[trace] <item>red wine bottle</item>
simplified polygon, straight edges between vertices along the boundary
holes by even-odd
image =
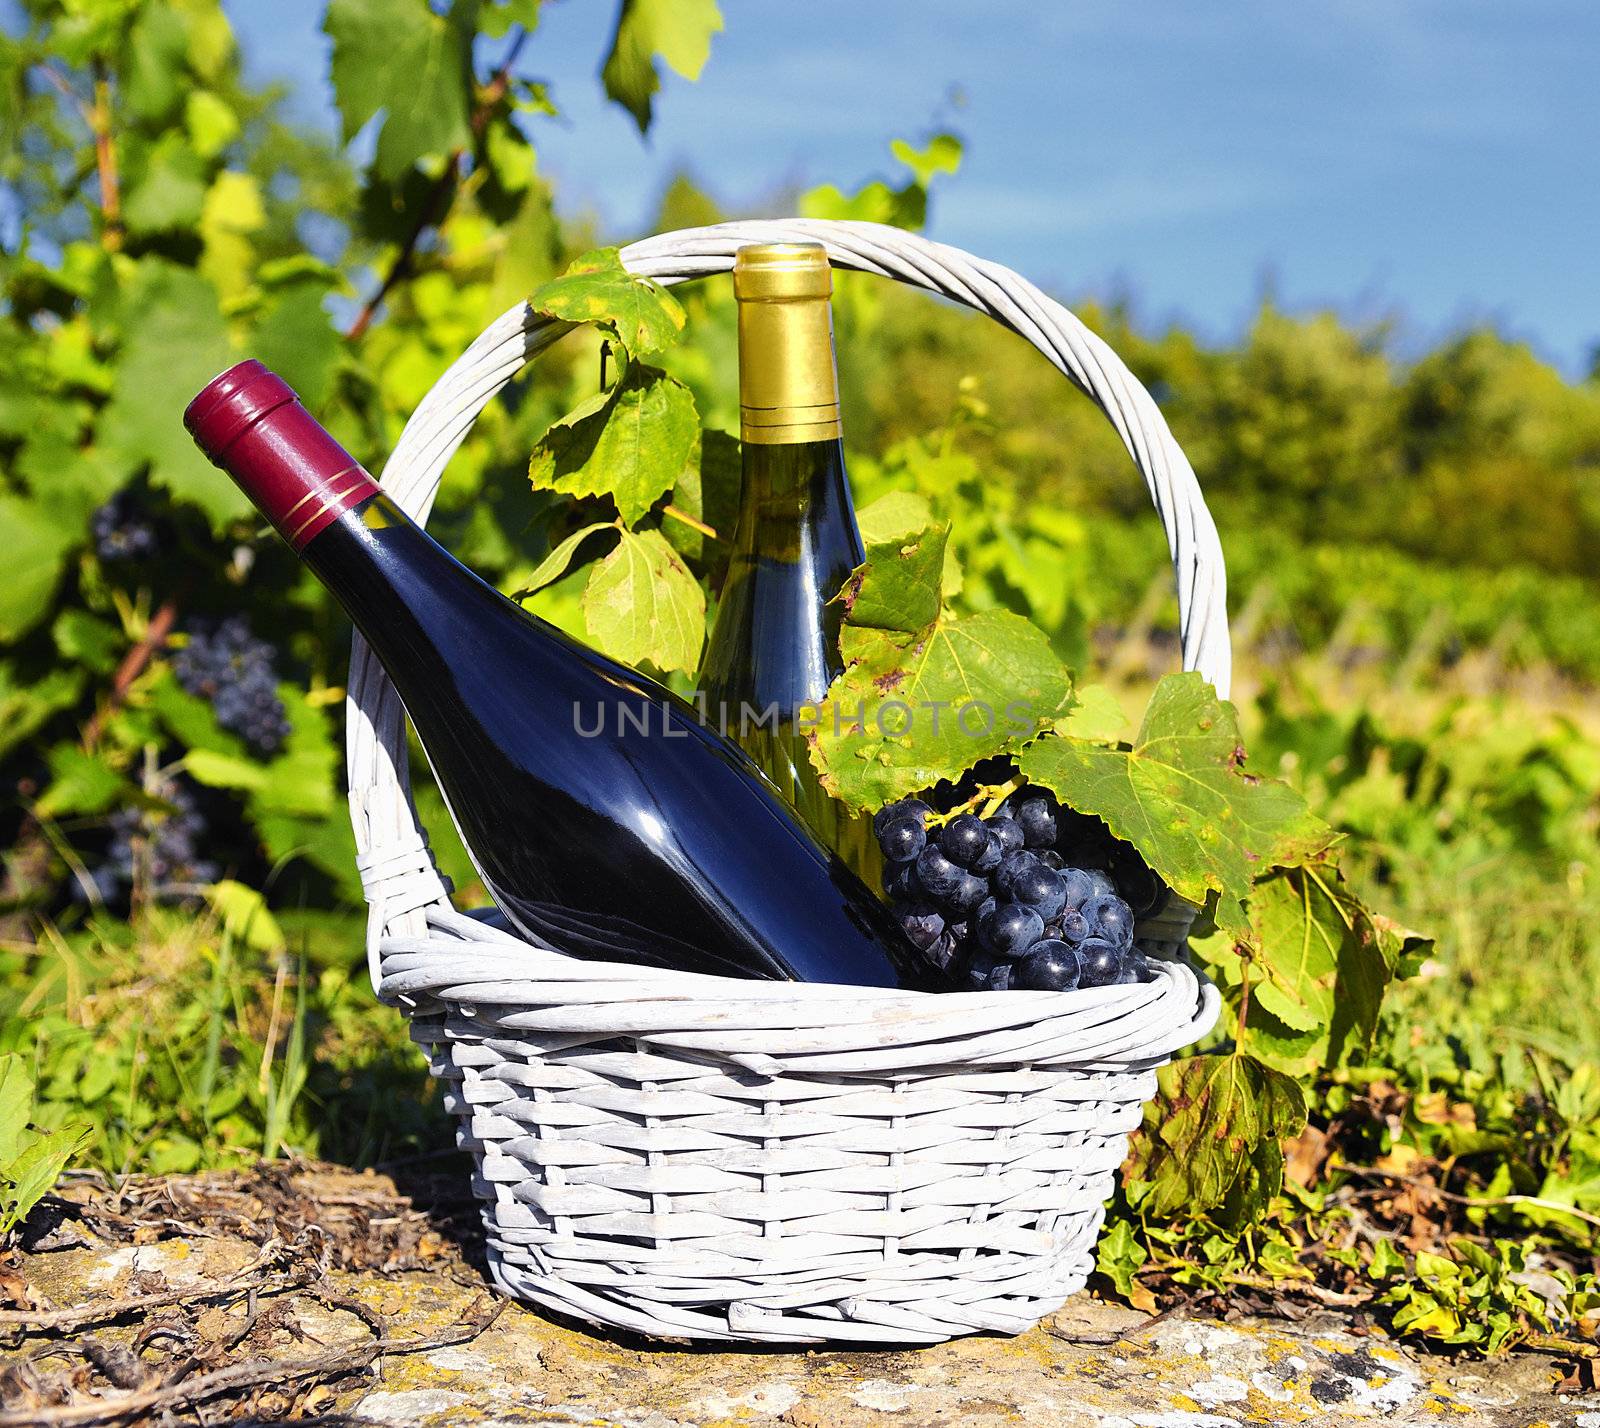
[[[865,557],[846,476],[831,317],[832,274],[824,247],[814,243],[770,243],[739,248],[733,270],[738,316],[742,459],[741,503],[729,565],[699,681],[708,717],[752,757],[814,834],[864,877],[876,880],[883,866],[868,818],[853,813],[824,789],[809,757],[807,734],[816,728],[827,689],[843,668],[838,646],[843,606],[834,598]]]
[[[729,976],[895,986],[915,979],[909,948],[880,901],[792,818],[769,783],[740,750],[706,726],[692,706],[626,666],[601,656],[499,594],[426,535],[303,408],[290,388],[258,362],[244,362],[213,380],[189,405],[184,421],[202,450],[233,477],[348,613],[393,680],[478,874],[504,915],[528,938],[575,957],[626,961]]]

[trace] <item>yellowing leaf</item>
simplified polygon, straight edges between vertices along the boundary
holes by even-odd
[[[1018,763],[1028,778],[1049,788],[1074,809],[1101,817],[1115,836],[1133,844],[1148,863],[1178,894],[1200,905],[1216,892],[1218,925],[1243,938],[1251,931],[1244,907],[1255,876],[1275,866],[1299,863],[1328,847],[1333,836],[1296,791],[1283,782],[1245,775],[1236,713],[1199,674],[1187,673],[1165,677],[1156,689],[1131,749],[1070,737],[1041,738],[1022,753]]]
[[[1244,1054],[1183,1057],[1160,1070],[1160,1096],[1150,1107],[1137,1155],[1136,1175],[1151,1186],[1142,1207],[1158,1216],[1190,1214],[1231,1204],[1239,1218],[1254,1219],[1282,1184],[1282,1139],[1299,1134],[1306,1122],[1306,1104],[1299,1084]]]
[[[657,369],[634,364],[608,393],[599,394],[551,426],[536,446],[529,466],[533,487],[578,496],[611,495],[625,523],[634,524],[684,472],[698,433],[698,420],[690,390]]]
[[[657,57],[684,78],[697,80],[709,56],[711,38],[724,27],[716,0],[624,0],[609,54],[602,68],[602,79],[608,96],[624,106],[633,116],[641,133],[647,131],[652,120],[652,99],[660,85]]]
[[[569,322],[601,324],[611,331],[631,354],[653,354],[673,344],[684,329],[686,318],[682,306],[656,281],[629,273],[619,261],[617,248],[605,248],[582,255],[561,275],[545,283],[528,300],[534,310]]]
[[[253,948],[265,951],[278,950],[285,946],[285,937],[259,891],[235,880],[225,879],[206,887],[205,896],[227,934]]]
[[[633,666],[648,661],[659,669],[692,671],[698,663],[705,623],[704,595],[693,575],[658,530],[635,533],[624,529],[619,545],[593,568],[585,590],[582,607],[593,643],[609,655]]]
[[[1070,678],[1041,631],[1016,615],[996,609],[958,618],[942,609],[940,586],[948,527],[940,525],[868,546],[866,565],[852,577],[843,594],[847,611],[839,642],[845,670],[831,685],[814,730],[808,734],[812,761],[828,790],[854,809],[876,808],[894,798],[957,775],[982,758],[1019,746],[1060,713],[1070,693]]]

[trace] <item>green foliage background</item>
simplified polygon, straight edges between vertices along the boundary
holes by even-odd
[[[329,600],[190,444],[177,418],[190,395],[229,361],[256,355],[290,379],[317,416],[376,470],[425,390],[490,319],[527,296],[586,325],[481,419],[447,470],[431,528],[484,575],[580,636],[680,682],[696,662],[737,481],[732,294],[714,282],[640,304],[598,261],[557,279],[602,237],[558,218],[530,136],[555,106],[536,80],[538,0],[329,0],[333,88],[346,141],[381,114],[369,163],[285,119],[284,95],[245,87],[233,34],[215,0],[26,0],[24,25],[0,42],[0,179],[9,223],[0,267],[0,736],[4,878],[0,894],[0,1051],[21,1054],[46,1132],[87,1126],[86,1158],[111,1170],[177,1170],[294,1150],[367,1163],[445,1144],[447,1129],[397,1017],[371,1005],[340,770],[339,713],[349,630]],[[1386,329],[1279,311],[1269,300],[1238,342],[1210,346],[1182,329],[1151,330],[1126,301],[1078,305],[1155,394],[1196,465],[1225,536],[1241,648],[1241,716],[1254,770],[1287,776],[1347,839],[1344,872],[1401,920],[1440,936],[1433,958],[1363,910],[1331,871],[1282,873],[1250,899],[1263,944],[1321,940],[1293,974],[1254,972],[1230,937],[1196,947],[1229,996],[1230,1014],[1210,1054],[1175,1066],[1136,1150],[1100,1254],[1106,1287],[1131,1297],[1297,1283],[1383,1305],[1399,1329],[1488,1349],[1531,1337],[1590,1342],[1600,1184],[1600,1035],[1586,993],[1600,972],[1600,766],[1589,694],[1600,675],[1600,380],[1569,382],[1523,346],[1475,329],[1402,362]],[[883,540],[946,523],[942,620],[1032,620],[1054,659],[1108,684],[1112,721],[1137,707],[1174,657],[1164,543],[1114,433],[1019,338],[900,290],[846,276],[836,305],[857,495]],[[240,610],[277,649],[290,737],[259,759],[172,675],[192,622]],[[723,21],[714,0],[624,0],[598,82],[647,130],[663,72],[697,77]],[[153,836],[182,787],[200,798],[222,879],[174,889],[136,880],[129,905],[105,903],[91,875],[119,815]],[[922,226],[934,185],[959,181],[957,139],[894,142],[889,176],[794,197],[802,212]],[[163,549],[143,564],[101,560],[89,536],[92,513],[123,490],[158,517]],[[470,895],[471,872],[424,777],[417,793],[447,870]],[[664,192],[658,227],[715,219],[712,203],[682,178]],[[1244,1151],[1226,1184],[1189,1152],[1219,1128]],[[1354,946],[1387,948],[1378,984],[1353,973]],[[620,408],[649,436],[629,450],[605,418]],[[1396,1197],[1418,1184],[1444,1193],[1413,1214]],[[615,382],[597,392],[602,344]],[[1360,1035],[1336,1011],[1356,998]]]

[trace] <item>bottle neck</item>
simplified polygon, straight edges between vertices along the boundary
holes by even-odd
[[[227,472],[297,553],[342,515],[378,494],[379,486],[365,470],[304,408],[291,388],[257,361],[247,361],[234,366],[208,384],[186,409],[184,421],[208,459]]]
[[[815,568],[821,579],[842,581],[865,559],[850,495],[841,439],[835,438],[810,442],[773,444],[747,443],[743,446],[740,512],[734,542],[735,555],[776,567],[799,563]]]
[[[825,292],[794,297],[741,298],[738,305],[741,421],[741,437],[746,446],[779,446],[837,441],[842,433],[830,303]]]

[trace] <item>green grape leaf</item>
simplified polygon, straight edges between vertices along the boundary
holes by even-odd
[[[185,135],[174,130],[162,136],[149,151],[136,181],[130,184],[122,212],[130,232],[145,236],[194,228],[200,221],[208,187],[207,166]]]
[[[454,17],[436,15],[425,0],[330,0],[322,28],[332,41],[331,78],[341,116],[343,138],[349,142],[378,111],[385,111],[373,160],[373,170],[382,180],[397,181],[417,160],[466,148],[473,140],[469,123],[470,37]]]
[[[332,394],[334,375],[345,344],[323,304],[329,285],[314,278],[286,286],[257,324],[251,339],[252,354],[287,381],[310,412],[319,412]]]
[[[157,123],[169,119],[186,97],[189,87],[189,37],[183,16],[173,7],[161,5],[141,6],[124,47],[119,46],[127,56],[127,69],[118,99],[128,113],[138,119]]]
[[[1281,1141],[1303,1130],[1307,1112],[1304,1094],[1295,1080],[1242,1053],[1183,1057],[1160,1069],[1160,1093],[1147,1110],[1145,1126],[1134,1153],[1133,1177],[1149,1186],[1140,1206],[1156,1216],[1188,1215],[1227,1206],[1236,1220],[1256,1219],[1281,1184],[1282,1160]]]
[[[1080,685],[1075,688],[1072,706],[1054,725],[1055,733],[1098,742],[1115,742],[1120,740],[1128,730],[1127,716],[1115,694],[1104,685]]]
[[[197,782],[208,787],[248,791],[263,791],[270,782],[269,772],[263,764],[251,757],[242,757],[207,749],[193,749],[183,760],[184,770]]]
[[[52,624],[51,631],[57,650],[66,661],[79,664],[97,674],[108,674],[113,670],[127,642],[118,628],[82,609],[69,608],[63,610]]]
[[[579,548],[589,536],[599,531],[617,529],[611,522],[593,522],[570,534],[556,546],[549,553],[531,573],[520,578],[512,598],[521,601],[560,579],[566,574]]]
[[[0,1188],[0,1234],[8,1233],[27,1216],[33,1207],[53,1186],[68,1162],[89,1137],[90,1131],[86,1126],[73,1125],[50,1132],[34,1134],[9,1164],[0,1169],[0,1179],[9,1184]]]
[[[865,546],[885,544],[916,535],[937,524],[928,500],[917,492],[890,491],[857,511],[857,525]],[[946,540],[941,581],[943,600],[950,600],[960,593],[963,586],[963,574],[952,543]]]
[[[846,608],[839,642],[845,670],[832,684],[807,736],[811,759],[827,789],[853,809],[868,809],[959,774],[978,760],[1022,744],[1064,709],[1071,691],[1070,676],[1039,629],[1008,611],[991,610],[959,617],[943,609],[939,590],[949,526],[939,525],[868,546],[865,566],[852,575],[841,596]]]
[[[200,89],[190,92],[185,102],[185,125],[191,142],[196,152],[204,158],[213,158],[238,136],[240,129],[239,119],[231,106],[211,90]]]
[[[617,547],[593,567],[581,601],[590,637],[603,652],[633,666],[647,661],[662,670],[692,671],[698,662],[705,626],[705,599],[699,583],[658,530],[624,531]]]
[[[190,400],[209,380],[236,360],[212,285],[195,273],[157,260],[146,260],[127,299],[126,329],[129,334],[121,353],[112,399],[101,415],[99,437],[109,456],[130,469],[149,462],[153,479],[179,497],[196,503],[219,532],[253,508],[235,483],[201,454],[182,425],[181,414]]]
[[[1020,755],[1019,764],[1026,777],[1049,788],[1073,809],[1101,817],[1115,836],[1131,843],[1179,895],[1203,905],[1209,893],[1217,894],[1216,922],[1226,930],[1246,939],[1251,934],[1244,906],[1255,875],[1274,866],[1297,864],[1325,850],[1334,836],[1288,784],[1244,774],[1236,711],[1196,672],[1167,676],[1157,687],[1131,749],[1070,737],[1040,738]]]
[[[621,264],[616,247],[594,250],[576,259],[563,274],[546,282],[531,295],[529,303],[533,310],[569,322],[598,324],[609,330],[632,355],[647,355],[663,350],[677,341],[687,322],[684,310],[668,291],[653,280],[630,273]]]
[[[249,798],[252,818],[271,814],[330,816],[344,804],[334,793],[343,754],[326,713],[299,688],[286,683],[278,687],[290,729],[283,746],[265,766],[266,786]]]
[[[1097,1246],[1096,1266],[1099,1272],[1106,1276],[1123,1299],[1131,1299],[1136,1291],[1135,1274],[1148,1260],[1148,1250],[1138,1237],[1130,1221],[1118,1218],[1100,1237]]]
[[[529,466],[532,486],[576,496],[611,495],[623,520],[632,525],[672,486],[687,465],[699,428],[693,398],[687,387],[655,368],[632,364],[610,391],[598,394],[552,425],[536,446]]]
[[[30,737],[54,715],[76,702],[84,687],[85,673],[83,668],[58,666],[36,679],[22,679],[11,664],[0,664],[0,758]]]
[[[687,80],[697,80],[709,56],[712,36],[724,28],[716,0],[624,0],[608,56],[604,63],[601,76],[607,95],[630,111],[642,135],[652,123],[652,98],[661,86],[657,58]]]
[[[891,142],[891,152],[912,174],[917,185],[926,189],[938,174],[958,172],[962,160],[964,147],[960,138],[946,132],[933,135],[919,151],[905,140],[897,139]]]
[[[4,1176],[20,1150],[33,1110],[34,1084],[23,1057],[13,1053],[0,1056],[0,1176]]]
[[[52,818],[67,814],[94,814],[106,811],[124,792],[126,782],[122,775],[103,760],[73,744],[63,743],[52,749],[48,756],[51,781],[34,806],[40,817]]]
[[[1331,861],[1275,870],[1257,882],[1247,903],[1252,933],[1246,946],[1223,931],[1193,941],[1195,952],[1231,988],[1241,990],[1248,977],[1249,1001],[1240,1041],[1244,1049],[1274,1068],[1296,1076],[1361,1060],[1370,1048],[1382,999],[1392,979],[1406,974],[1425,941],[1366,909]]]
[[[700,433],[699,442],[672,490],[671,505],[679,511],[716,531],[715,539],[679,520],[669,517],[663,521],[662,531],[674,548],[686,559],[699,564],[716,589],[728,560],[737,523],[742,481],[741,447],[737,438],[721,430],[706,428]]]
[[[281,950],[286,944],[283,932],[268,908],[261,892],[245,884],[229,879],[224,879],[204,888],[206,900],[227,935],[256,950],[267,951]]]
[[[37,623],[48,613],[67,555],[81,535],[42,503],[16,494],[0,493],[0,547],[8,553],[5,579],[0,582],[0,639],[11,643]]]
[[[499,39],[507,34],[513,26],[521,26],[531,32],[537,27],[542,0],[492,0],[479,13],[477,24],[480,33],[492,39]]]
[[[950,523],[939,523],[910,535],[896,536],[867,547],[868,561],[852,578],[841,597],[847,606],[849,627],[916,635],[939,619],[942,603],[942,575]]]

